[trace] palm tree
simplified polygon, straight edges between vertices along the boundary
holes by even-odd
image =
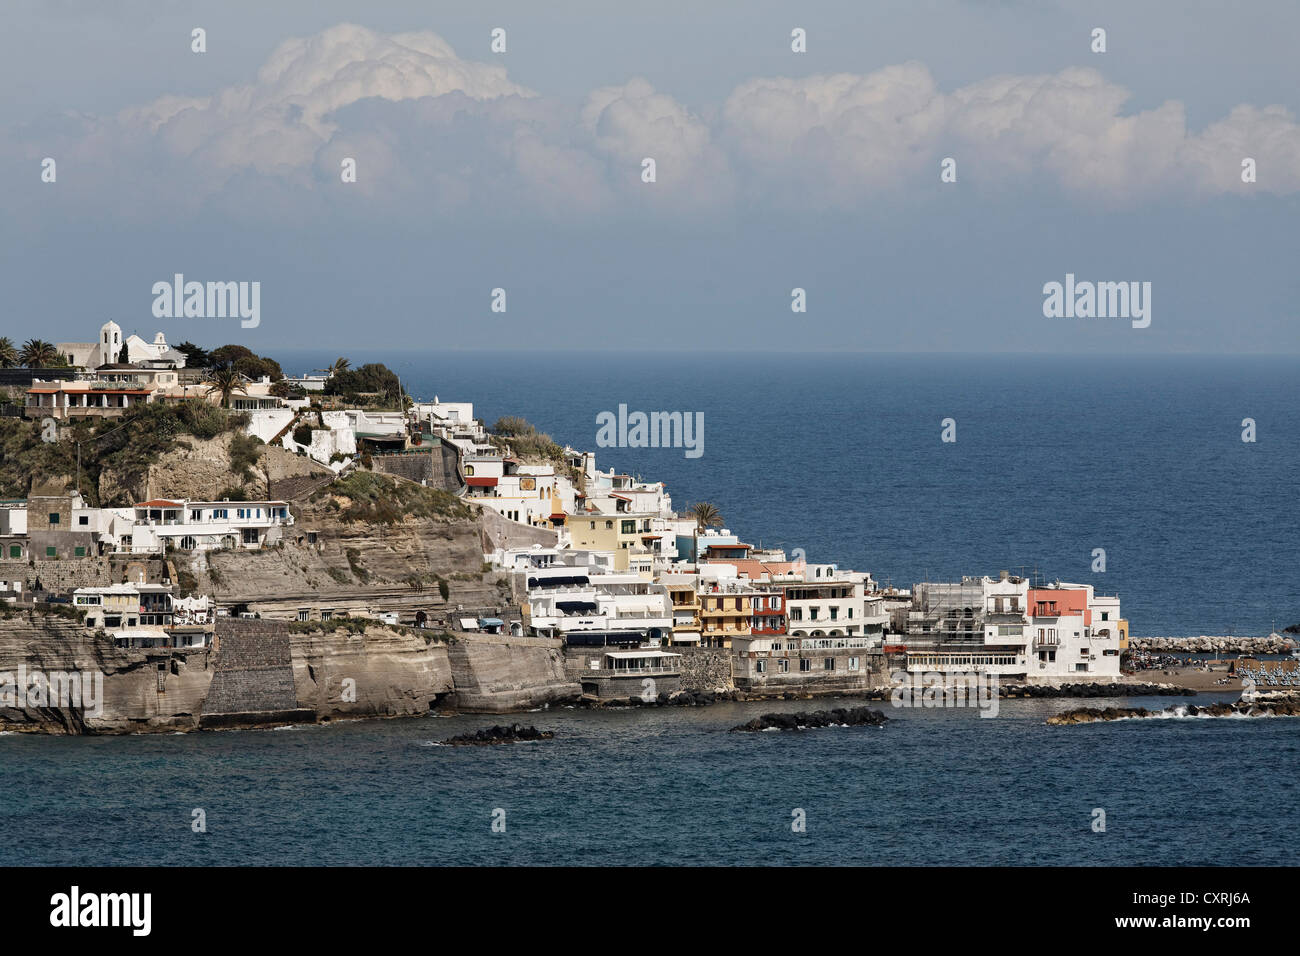
[[[207,393],[210,395],[215,393],[220,395],[222,407],[229,408],[232,396],[237,392],[247,394],[243,382],[242,376],[229,365],[213,368],[207,381]]]
[[[5,368],[11,368],[18,364],[19,360],[19,353],[11,339],[7,337],[0,337],[0,367]]]
[[[688,509],[688,514],[695,519],[696,524],[694,532],[693,559],[698,565],[698,536],[700,531],[711,526],[720,526],[723,522],[721,514],[713,504],[706,502],[697,502]]]
[[[42,368],[54,365],[59,359],[59,355],[55,346],[47,341],[36,339],[30,339],[23,345],[20,357],[22,364],[29,368]]]
[[[347,371],[350,367],[350,361],[343,357],[339,357],[327,368],[317,370],[325,373],[330,377],[342,372]]]

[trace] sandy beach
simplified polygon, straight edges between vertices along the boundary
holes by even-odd
[[[1173,667],[1161,669],[1146,669],[1134,672],[1127,672],[1123,675],[1124,679],[1156,683],[1164,683],[1191,689],[1198,692],[1241,692],[1241,681],[1234,676],[1225,683],[1216,683],[1228,676],[1229,661],[1221,661],[1204,664],[1197,663],[1182,667]]]

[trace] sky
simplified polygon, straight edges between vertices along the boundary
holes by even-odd
[[[774,351],[1295,353],[1299,351],[1300,95],[1300,5],[1292,3],[814,2],[501,3],[335,2],[8,0],[0,33],[0,247],[6,306],[0,336],[88,342],[107,319],[147,338],[280,348]],[[254,328],[223,317],[154,317],[154,284],[180,273],[190,282],[260,282],[260,320]],[[1127,318],[1045,317],[1045,284],[1076,281],[1150,283],[1150,326],[1136,329]],[[943,159],[955,160],[955,182],[940,181]],[[794,29],[806,31],[806,53],[791,50]],[[806,312],[791,311],[793,289],[804,289]],[[1093,52],[1095,28],[1106,30],[1106,52]],[[205,30],[206,51],[193,52],[193,29]],[[1255,182],[1242,182],[1243,159],[1254,160]],[[643,182],[644,159],[655,159],[655,182]],[[505,311],[493,311],[493,289],[505,289]],[[495,28],[505,30],[505,52],[491,49]],[[341,169],[354,159],[357,181],[344,183]]]

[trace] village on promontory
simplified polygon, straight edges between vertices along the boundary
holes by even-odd
[[[1290,685],[1294,661],[1232,661],[1230,655],[1287,655],[1295,642],[1277,635],[1209,645],[1226,654],[1224,666],[1182,675],[1164,652],[1198,648],[1131,638],[1119,596],[1084,585],[992,568],[955,580],[882,587],[880,569],[856,570],[749,543],[763,529],[732,530],[701,488],[690,503],[675,504],[664,483],[621,472],[589,450],[560,445],[521,416],[484,424],[467,395],[411,397],[388,366],[336,360],[329,368],[287,376],[277,361],[235,344],[212,349],[131,335],[107,321],[93,343],[0,342],[0,728],[63,733],[123,733],[243,727],[441,712],[507,713],[560,704],[587,706],[702,705],[718,698],[882,697],[901,675],[984,675],[1012,696],[1238,689],[1242,677]],[[94,708],[59,699],[62,688],[11,675],[102,674]]]

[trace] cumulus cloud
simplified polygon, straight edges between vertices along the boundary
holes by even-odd
[[[1300,191],[1300,127],[1286,109],[1238,107],[1224,120],[1197,134],[1188,129],[1183,104],[1171,100],[1152,110],[1123,114],[1130,92],[1090,69],[1070,68],[1055,74],[993,77],[944,94],[923,64],[907,63],[860,76],[845,74],[751,80],[737,88],[724,106],[725,137],[739,160],[767,184],[778,181],[811,185],[816,192],[808,198],[861,198],[918,180],[938,178],[938,159],[952,155],[979,182],[1011,181],[1039,172],[1072,191],[1114,200],[1181,191],[1209,194],[1241,191],[1241,159],[1252,156],[1267,173],[1254,188],[1277,193]]]
[[[126,111],[118,118],[126,128],[146,127],[175,154],[200,157],[204,163],[226,168],[251,167],[265,173],[305,166],[338,129],[332,117],[341,108],[371,97],[392,101],[411,100],[460,93],[477,102],[510,95],[533,96],[530,91],[509,81],[503,66],[463,61],[443,39],[431,32],[384,35],[353,24],[341,24],[310,37],[288,39],[275,49],[252,84],[227,88],[208,98],[164,97],[142,108]]]
[[[591,93],[581,112],[582,127],[590,136],[595,149],[609,158],[614,165],[616,181],[641,187],[642,160],[649,158],[655,160],[656,187],[692,201],[725,201],[731,193],[732,178],[725,155],[713,142],[709,126],[670,96],[656,91],[646,79],[636,78],[624,85],[597,89]]]
[[[384,34],[348,23],[280,44],[250,83],[228,87],[206,97],[165,96],[107,119],[71,114],[19,132],[9,152],[23,160],[57,153],[78,199],[99,192],[129,209],[140,205],[138,189],[180,205],[208,202],[217,196],[271,217],[326,211],[357,196],[379,201],[381,212],[426,216],[484,209],[528,210],[554,219],[632,209],[676,216],[713,215],[720,207],[849,206],[937,184],[940,158],[955,156],[963,183],[1019,185],[1031,178],[1082,196],[1109,201],[1254,191],[1284,194],[1300,191],[1300,130],[1293,115],[1281,107],[1240,106],[1199,132],[1189,130],[1183,105],[1174,100],[1148,110],[1125,113],[1131,92],[1090,69],[1070,68],[1054,74],[995,76],[945,93],[923,63],[909,62],[865,73],[756,78],[738,85],[718,110],[701,115],[642,79],[594,90],[578,105],[543,96],[512,81],[502,65],[465,60],[434,32]],[[336,188],[341,158],[356,157],[359,179],[348,195]],[[1240,180],[1241,159],[1257,160],[1260,182],[1248,188]],[[642,159],[655,158],[657,183],[641,183]]]

